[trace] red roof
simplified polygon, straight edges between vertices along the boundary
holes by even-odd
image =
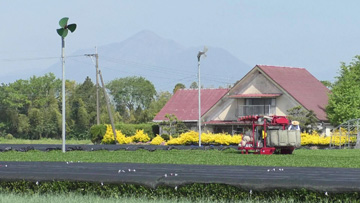
[[[328,97],[329,89],[325,87],[325,86],[304,68],[280,67],[276,66],[256,65],[265,73],[276,83],[308,110],[313,110],[319,120],[327,120],[326,115],[325,108],[328,103]]]
[[[186,121],[198,121],[198,89],[181,89],[176,91],[176,92],[170,99],[166,104],[155,117],[153,120],[156,121],[160,121],[167,120],[165,117],[166,114],[174,114],[179,120]],[[230,89],[201,89],[201,114],[203,115],[224,96]]]
[[[228,97],[230,98],[271,98],[281,96],[281,94],[277,93],[273,93],[275,94],[246,94],[232,95]]]

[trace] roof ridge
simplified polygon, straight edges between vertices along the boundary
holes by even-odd
[[[201,90],[228,90],[231,88],[201,88]],[[177,89],[180,90],[184,91],[189,90],[194,90],[198,91],[198,88],[193,89],[191,88],[186,88],[182,89]]]
[[[296,67],[288,66],[274,65],[268,65],[262,64],[258,64],[255,66],[263,67],[267,67],[282,68],[294,68],[301,69],[305,69],[307,68],[301,67]]]

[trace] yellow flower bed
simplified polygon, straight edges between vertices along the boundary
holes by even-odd
[[[155,145],[161,145],[162,143],[166,143],[164,139],[159,135],[158,135],[154,138],[153,139],[150,143],[150,144]]]
[[[126,137],[120,130],[116,130],[116,138],[118,143],[121,144],[128,144],[134,142],[145,142],[150,141],[150,140],[149,136],[145,133],[144,134],[144,130],[137,130],[135,135],[134,135],[130,137]],[[114,143],[114,136],[111,125],[107,125],[107,129],[102,141],[103,144],[109,144]]]
[[[150,141],[150,138],[147,133],[144,133],[144,130],[136,130],[136,134],[134,136],[130,136],[132,137],[132,141],[135,142],[145,142]]]
[[[318,134],[317,132],[313,132],[312,134],[306,133],[301,133],[301,145],[329,145],[332,138],[332,143],[336,145],[339,145],[341,141],[341,145],[347,144],[349,140],[345,130],[341,133],[342,135],[340,136],[338,132],[334,132],[334,134],[331,139],[331,136],[326,137]],[[356,137],[352,136],[350,138],[350,142],[352,143],[356,142]]]
[[[301,145],[329,145],[331,138],[333,145],[339,145],[339,144],[343,145],[348,143],[348,138],[346,129],[341,129],[341,137],[338,131],[334,131],[334,135],[332,138],[329,136],[327,137],[320,135],[316,132],[311,133],[313,134],[305,133],[301,133]],[[218,133],[216,134],[208,132],[206,133],[202,133],[201,138],[202,144],[211,144],[232,145],[236,145],[240,143],[242,139],[242,135],[231,135],[224,133]],[[157,135],[149,144],[156,145],[164,144],[167,145],[177,145],[198,144],[199,138],[198,132],[192,131],[180,134],[176,139],[170,136],[170,140],[166,142],[161,136]],[[117,136],[117,140],[119,144],[128,144],[134,142],[149,142],[150,140],[149,136],[142,130],[137,130],[135,135],[130,137],[126,137],[120,130],[116,130]],[[107,124],[107,130],[102,140],[102,143],[107,144],[114,143],[114,138],[111,126]],[[350,140],[351,144],[356,142],[356,136],[351,136]],[[353,134],[357,132],[349,132]]]
[[[202,145],[203,144],[221,144],[226,145],[235,144],[239,144],[242,139],[242,135],[236,135],[232,136],[228,134],[225,134],[221,133],[215,134],[207,132],[208,133],[202,133],[201,138]],[[166,143],[169,145],[179,145],[194,144],[198,143],[199,139],[199,133],[194,131],[188,131],[190,132],[183,133],[177,138],[170,138],[170,140]]]

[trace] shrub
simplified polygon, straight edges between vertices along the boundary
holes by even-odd
[[[154,125],[149,123],[141,124],[132,124],[118,123],[120,124],[116,124],[116,129],[121,130],[121,131],[124,135],[128,137],[132,136],[136,134],[136,130],[143,130],[150,138],[154,138],[155,133],[154,135],[153,129],[156,130],[155,126]]]
[[[115,142],[114,136],[111,125],[107,125],[107,129],[105,134],[101,142],[101,143],[106,144],[114,144]],[[118,143],[121,144],[127,144],[133,142],[132,137],[126,137],[120,130],[116,130],[116,138]]]
[[[166,141],[167,141],[171,138],[170,137],[168,134],[164,133],[165,134],[161,134],[161,137]]]
[[[165,145],[165,140],[161,137],[163,136],[157,135],[150,143],[150,144],[155,145],[161,145],[163,142]]]
[[[133,136],[132,137],[133,142],[145,142],[150,141],[150,139],[147,133],[144,133],[144,130],[136,130],[136,134]]]
[[[107,130],[107,126],[103,124],[99,124],[101,125],[94,125],[90,128],[91,138],[92,136],[91,141],[95,144],[100,144]]]
[[[12,134],[7,134],[5,137],[5,139],[13,139],[14,138]]]

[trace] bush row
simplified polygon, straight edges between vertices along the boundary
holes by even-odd
[[[103,184],[91,182],[81,182],[61,181],[41,182],[19,181],[0,181],[0,193],[31,194],[68,194],[69,192],[84,195],[96,195],[104,198],[109,197],[117,198],[124,197],[145,197],[149,199],[165,198],[172,199],[187,198],[193,201],[206,199],[212,201],[231,202],[235,201],[248,200],[259,202],[269,202],[281,199],[288,199],[298,202],[358,202],[360,197],[358,192],[344,193],[331,193],[317,192],[304,189],[275,190],[267,191],[251,191],[234,186],[223,184],[202,184],[198,183],[185,185],[176,187],[160,186],[156,188],[152,188],[140,185],[130,184]]]
[[[149,131],[151,125],[148,125],[147,130],[139,130],[134,128],[134,126],[130,132],[130,127],[123,127],[124,125],[117,125],[120,130],[116,130],[117,134],[117,140],[119,144],[127,144],[137,142],[147,143],[157,145],[183,145],[198,144],[199,136],[198,132],[192,131],[186,132],[179,135],[178,137],[174,138],[170,136],[169,138],[157,135],[155,138]],[[357,141],[355,136],[350,137],[350,141],[344,130],[341,135],[335,132],[333,137],[327,137],[320,135],[315,131],[311,134],[307,133],[301,133],[301,145],[329,145],[331,138],[333,144],[337,145],[341,144],[354,143]],[[224,133],[217,133],[217,134],[206,132],[208,133],[202,133],[201,138],[202,144],[211,144],[232,145],[236,145],[240,143],[242,139],[242,135],[231,135]],[[110,125],[100,125],[92,127],[91,132],[93,134],[93,138],[104,144],[110,144],[115,143],[114,137],[112,129]],[[124,133],[122,129],[123,129],[128,133]],[[140,129],[141,126],[136,126]]]
[[[152,124],[130,124],[120,123],[115,125],[115,128],[118,130],[127,137],[133,136],[136,132],[138,130],[143,130],[150,138],[150,139],[154,138],[156,134],[158,134],[159,129],[158,125]],[[105,134],[107,131],[107,125],[105,124],[101,124],[99,125],[95,125],[91,127],[90,131],[92,139],[90,140],[94,143],[97,144],[101,143],[102,139],[104,138]]]

